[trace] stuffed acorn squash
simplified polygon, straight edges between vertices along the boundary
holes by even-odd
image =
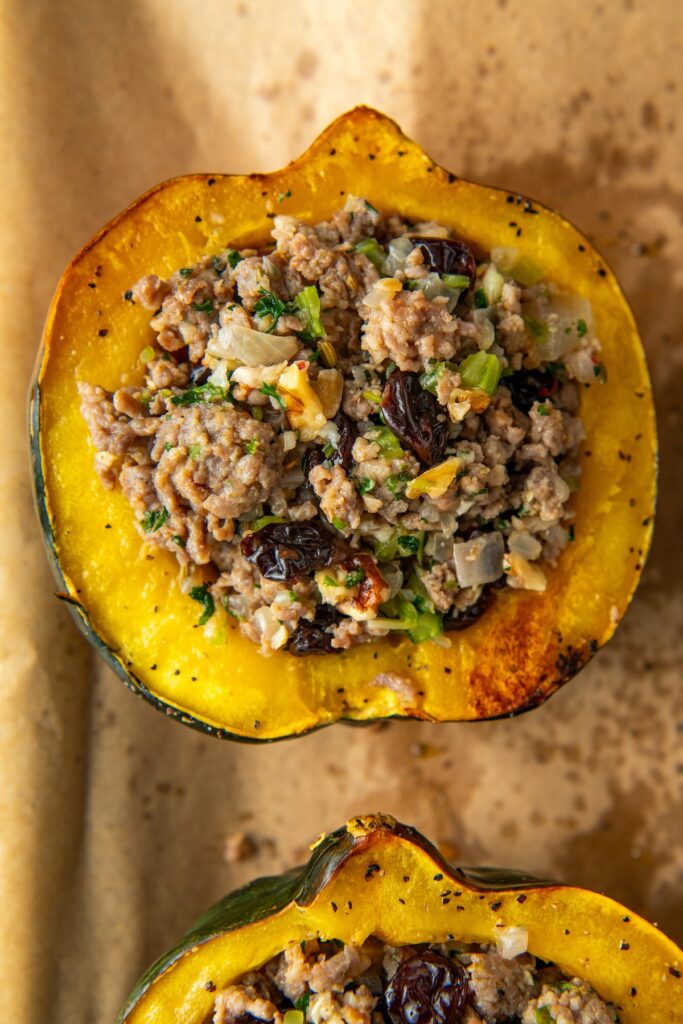
[[[302,158],[270,176],[188,176],[149,192],[102,231],[68,267],[49,312],[33,395],[32,426],[36,489],[43,527],[61,588],[83,630],[133,689],[181,720],[223,735],[256,740],[295,735],[340,718],[363,720],[395,716],[442,720],[489,718],[535,707],[580,669],[615,630],[640,575],[652,528],[656,439],[649,383],[637,331],[615,279],[588,242],[564,220],[529,200],[458,179],[438,167],[383,116],[361,108],[335,121]]]
[[[188,1024],[220,1023],[253,1018],[279,1024],[332,1021],[362,1024],[381,1018],[395,1024],[520,1021],[524,1024],[551,1024],[555,1021],[598,1024],[663,1024],[683,1021],[683,952],[655,927],[604,895],[491,868],[473,869],[451,866],[419,832],[381,814],[354,819],[319,841],[307,865],[278,877],[263,878],[224,898],[144,974],[121,1013],[117,1024],[150,1024],[172,1020]]]

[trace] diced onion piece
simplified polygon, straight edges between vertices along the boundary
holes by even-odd
[[[527,560],[532,561],[539,557],[542,549],[541,544],[538,539],[525,530],[521,530],[512,533],[508,539],[508,547],[510,551],[521,556]]]
[[[289,633],[284,625],[278,621],[274,613],[270,607],[265,606],[258,609],[254,612],[252,620],[259,633],[261,644],[266,645],[274,650],[280,649],[285,646],[289,637]]]
[[[307,366],[304,362],[303,367],[297,364],[290,365],[281,373],[276,387],[284,400],[290,425],[299,432],[300,440],[305,443],[312,441],[327,422],[319,397],[314,391],[308,377]]]
[[[376,307],[386,302],[391,301],[396,294],[402,290],[402,283],[394,278],[383,278],[376,282],[363,299],[363,303],[370,308]]]
[[[593,384],[596,380],[595,365],[588,350],[584,349],[567,352],[564,362],[570,376],[581,383]]]
[[[517,249],[513,247],[496,247],[491,250],[491,258],[497,269],[523,286],[528,287],[535,285],[543,278],[543,271]]]
[[[500,952],[503,959],[513,959],[527,952],[528,946],[528,932],[526,928],[510,926],[501,930],[498,936],[498,944]]]
[[[546,591],[547,581],[545,575],[541,569],[519,554],[511,552],[508,557],[512,575],[517,586],[522,589],[540,592]]]
[[[388,247],[388,255],[381,269],[384,274],[388,275],[392,275],[398,270],[404,269],[407,259],[414,247],[414,243],[412,239],[406,236],[402,236],[391,240]]]
[[[498,531],[475,538],[467,542],[458,542],[454,544],[454,557],[457,579],[460,587],[466,588],[492,582],[502,575],[503,567],[504,539]]]
[[[319,399],[325,416],[328,420],[333,418],[337,412],[342,400],[344,384],[342,374],[334,369],[321,369],[316,380],[311,382],[312,387]]]
[[[455,455],[448,458],[443,462],[425,471],[407,483],[405,495],[409,500],[424,495],[436,498],[441,497],[446,491],[455,478],[460,468],[460,461]]]
[[[291,359],[301,347],[301,342],[296,337],[288,335],[280,336],[269,334],[238,324],[228,324],[220,328],[216,338],[209,341],[207,349],[209,354],[222,359],[233,359],[246,366],[270,365]]]
[[[501,297],[504,283],[504,279],[492,262],[489,266],[481,279],[481,286],[486,296],[489,305],[494,305]]]
[[[485,309],[475,309],[473,312],[473,320],[477,328],[477,343],[482,350],[489,350],[494,343],[495,339],[495,330],[493,324],[489,318]]]
[[[290,430],[288,431],[284,431],[281,436],[282,446],[285,452],[293,450],[296,446],[297,442],[297,436],[295,431]]]

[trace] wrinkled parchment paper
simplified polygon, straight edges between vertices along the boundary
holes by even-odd
[[[485,0],[473,5],[421,0],[138,1],[5,0],[0,11],[0,60],[4,187],[0,195],[4,456],[0,465],[2,533],[2,752],[0,796],[3,1021],[108,1024],[139,972],[211,902],[252,875],[290,866],[315,835],[360,812],[382,808],[414,823],[464,861],[504,863],[607,890],[683,940],[683,708],[681,698],[681,419],[683,290],[680,8],[673,0],[553,4],[535,0]],[[377,106],[396,118],[437,160],[461,175],[523,191],[561,209],[594,238],[620,274],[642,328],[658,398],[663,460],[657,540],[642,587],[616,638],[574,682],[542,709],[517,720],[463,727],[396,723],[379,730],[339,726],[301,740],[261,748],[222,743],[175,725],[135,698],[95,659],[57,600],[31,507],[24,421],[25,393],[47,304],[67,259],[105,222],[147,187],[184,171],[268,171],[298,154],[329,120],[360,101]],[[235,865],[225,858],[226,840],[240,831],[253,838],[255,855]]]

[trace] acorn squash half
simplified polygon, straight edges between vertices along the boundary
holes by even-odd
[[[195,923],[192,929],[142,976],[121,1012],[117,1024],[200,1024],[209,1019],[215,993],[264,963],[290,945],[312,936],[360,944],[371,934],[393,945],[444,941],[448,936],[468,942],[489,943],[500,937],[502,927],[526,928],[529,952],[544,960],[555,962],[566,974],[587,980],[606,1001],[616,1004],[622,1024],[670,1024],[683,1022],[683,951],[651,924],[604,895],[576,887],[538,880],[519,872],[489,868],[463,868],[449,864],[418,831],[381,814],[357,818],[319,840],[307,865],[276,877],[261,878],[224,898]]]
[[[650,541],[655,493],[656,430],[647,368],[633,316],[612,272],[583,235],[559,215],[522,197],[460,179],[437,165],[390,120],[372,109],[358,108],[334,121],[299,160],[269,175],[188,175],[157,186],[112,221],[76,256],[63,275],[49,311],[32,394],[31,430],[37,501],[49,551],[62,591],[83,631],[130,688],[173,717],[219,735],[258,741],[296,735],[341,718],[360,721],[395,716],[437,721],[484,719],[518,712],[538,705],[572,677],[612,635],[635,589]],[[264,244],[276,210],[313,222],[329,216],[349,192],[365,197],[379,208],[416,220],[435,219],[485,250],[511,241],[560,285],[591,301],[608,377],[606,386],[586,388],[580,409],[588,433],[581,455],[584,479],[576,500],[575,540],[564,552],[545,593],[497,592],[493,606],[471,628],[451,635],[451,648],[387,638],[340,654],[298,658],[282,651],[267,659],[233,627],[222,644],[196,627],[196,608],[177,586],[177,564],[166,550],[145,551],[124,495],[104,488],[93,469],[93,450],[75,387],[79,378],[115,390],[125,373],[129,383],[143,382],[139,354],[151,336],[148,313],[123,295],[146,272],[162,276],[230,245]]]

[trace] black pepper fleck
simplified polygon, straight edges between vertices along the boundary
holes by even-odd
[[[100,329],[99,328],[98,335],[100,337],[106,337],[108,334],[108,329],[104,328]]]
[[[619,949],[622,950],[628,950],[630,949],[630,945],[629,943],[622,940],[623,941],[620,941]]]
[[[516,899],[518,903],[522,903],[526,901],[527,897],[525,894],[519,894],[516,898]]]
[[[212,177],[208,179],[207,184],[208,186],[212,186],[215,184],[216,180],[216,179]]]
[[[198,223],[202,222],[202,218],[200,215],[196,215],[194,219],[196,223]]]

